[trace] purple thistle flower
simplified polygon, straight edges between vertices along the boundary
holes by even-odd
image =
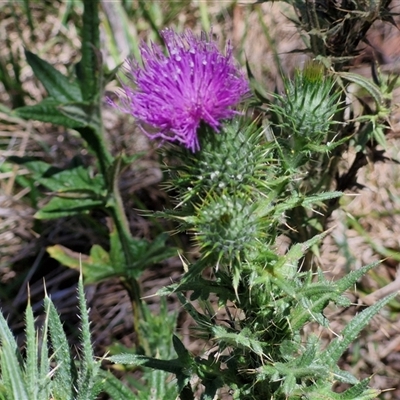
[[[120,97],[121,105],[118,106],[110,100],[111,105],[118,107],[121,111],[132,114],[137,119],[142,130],[151,138],[180,143],[193,152],[200,149],[197,131],[202,121],[218,132],[221,120],[232,118],[237,112],[231,108],[249,94],[249,85],[244,76],[235,65],[232,55],[232,46],[228,43],[225,56],[221,53],[214,42],[202,33],[200,40],[190,30],[180,35],[168,28],[160,32],[168,51],[167,57],[156,43],[149,46],[143,43],[140,49],[143,62],[143,68],[135,60],[129,60],[127,74],[134,84],[134,88],[123,84],[124,95]],[[152,134],[146,130],[146,126],[150,126],[158,132]]]

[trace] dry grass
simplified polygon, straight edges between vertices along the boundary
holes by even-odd
[[[13,155],[29,155],[38,156],[62,166],[77,153],[88,158],[84,145],[74,133],[48,125],[27,122],[13,118],[5,108],[0,113],[0,165],[5,167],[0,173],[0,279],[5,311],[11,314],[10,321],[17,332],[23,327],[19,312],[26,301],[26,282],[31,281],[31,296],[36,299],[35,309],[39,310],[42,294],[42,275],[46,280],[46,284],[64,318],[74,320],[76,273],[51,263],[45,253],[45,246],[52,243],[62,243],[84,252],[90,244],[105,240],[82,221],[74,220],[51,222],[38,227],[33,218],[32,188],[20,182],[28,171],[6,163],[6,157]],[[343,208],[334,213],[331,223],[335,228],[325,242],[321,253],[320,264],[332,279],[362,265],[384,258],[385,262],[361,282],[354,304],[362,304],[363,296],[398,281],[397,269],[400,258],[400,166],[395,163],[376,163],[372,162],[359,173],[359,182],[365,187],[344,197]],[[279,83],[279,69],[289,73],[308,58],[303,54],[291,53],[304,47],[295,28],[286,18],[293,11],[282,3],[265,4],[257,7],[231,1],[208,1],[207,6],[214,32],[222,39],[230,38],[241,62],[247,57],[255,75],[271,90]],[[14,18],[11,8],[0,4],[0,35],[9,37],[11,43],[0,42],[0,57],[8,61],[11,55],[22,57],[22,46],[33,50],[65,73],[78,58],[79,38],[72,20],[65,26],[59,23],[66,10],[66,2],[61,2],[59,9],[37,3],[31,10],[38,27],[33,38],[23,13],[15,4],[18,19]],[[115,152],[125,151],[131,154],[144,150],[148,155],[127,171],[121,183],[134,235],[151,239],[156,227],[133,209],[141,204],[151,209],[160,208],[167,201],[165,193],[159,188],[162,175],[154,149],[144,136],[135,133],[130,119],[105,110],[105,125]],[[399,303],[395,303],[376,318],[341,361],[345,366],[364,377],[373,375],[372,385],[378,388],[395,390],[382,395],[384,399],[400,399],[400,342]],[[133,345],[129,299],[119,282],[112,281],[88,287],[87,294],[92,313],[94,339],[100,353],[116,339],[127,346]],[[368,39],[374,48],[367,47],[357,62],[357,70],[369,74],[368,62],[374,54],[381,60],[383,71],[398,73],[400,66],[400,33],[394,26],[376,24]],[[180,262],[176,259],[155,267],[145,273],[142,280],[144,295],[150,295],[182,273]],[[36,81],[27,65],[21,60],[21,80],[27,103],[34,103],[45,96],[44,90]],[[198,31],[202,28],[199,1],[188,1],[175,21],[177,26],[188,26]],[[320,332],[328,339],[344,326],[361,305],[356,305],[342,313],[332,310],[332,332]],[[392,116],[393,129],[388,150],[390,157],[399,158],[400,112]],[[0,86],[0,102],[11,108],[13,99]],[[148,25],[143,19],[137,23],[139,37],[146,38]],[[188,334],[190,322],[184,318],[180,322],[183,333]],[[111,67],[115,61],[104,48],[105,62]],[[149,303],[156,309],[158,302],[152,297]],[[128,53],[120,42],[120,54]],[[178,304],[171,300],[170,308],[176,308]],[[19,276],[19,271],[26,275],[23,281]],[[113,90],[115,82],[107,88]],[[78,245],[84,240],[87,246]],[[353,218],[359,225],[352,224]]]

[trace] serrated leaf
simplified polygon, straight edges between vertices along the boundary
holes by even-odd
[[[183,307],[196,322],[201,328],[206,330],[211,333],[212,326],[211,319],[207,316],[197,311],[195,307],[189,302],[188,302],[183,294],[179,292],[176,293],[176,294]]]
[[[275,206],[275,213],[279,215],[283,213],[288,210],[292,209],[296,207],[302,206],[311,210],[313,206],[318,205],[322,205],[325,201],[340,197],[344,194],[338,191],[334,191],[332,192],[327,192],[309,196],[301,196],[297,194],[290,198],[286,199],[284,203],[279,204]]]
[[[368,387],[370,380],[368,377],[352,387],[348,389],[342,393],[340,399],[343,400],[372,400],[377,398],[382,391],[369,388]]]
[[[290,318],[290,325],[294,332],[301,328],[309,321],[314,317],[315,318],[319,314],[320,316],[322,312],[332,298],[332,294],[329,293],[315,300],[311,303],[309,308],[304,306],[300,301],[297,306],[293,307]]]
[[[334,378],[338,381],[344,383],[355,385],[359,383],[359,381],[354,375],[347,371],[341,370],[338,366],[334,366],[333,369]]]
[[[337,74],[346,80],[356,84],[368,92],[374,100],[378,106],[382,105],[384,101],[383,96],[379,87],[373,82],[367,78],[364,77],[359,74],[355,73],[347,72],[341,72]]]
[[[264,343],[260,342],[254,334],[250,332],[250,329],[246,328],[239,332],[228,332],[224,327],[220,326],[214,326],[210,329],[213,335],[213,339],[220,342],[225,342],[236,347],[253,351],[256,354],[260,357],[264,355],[263,348]]]
[[[325,232],[315,236],[307,241],[303,243],[298,243],[292,246],[291,247],[285,256],[280,257],[274,267],[275,273],[279,274],[281,280],[291,280],[296,275],[298,267],[298,262],[311,247],[321,242],[324,237],[326,236],[327,232]]]
[[[43,122],[47,122],[73,129],[82,128],[86,126],[81,120],[75,120],[68,117],[60,111],[59,107],[61,103],[53,98],[49,97],[34,105],[21,107],[13,110],[13,114],[17,116],[26,120],[35,120]]]
[[[23,373],[21,368],[22,364],[22,359],[19,352],[17,344],[11,331],[2,313],[0,313],[0,321],[1,363],[2,370],[1,371],[2,375],[1,377],[6,388],[6,392],[10,396],[6,398],[25,400],[30,400],[26,388]]]
[[[47,310],[48,316],[48,323],[52,346],[54,352],[53,356],[57,366],[55,370],[53,378],[54,382],[54,386],[57,393],[57,398],[70,399],[74,398],[73,381],[72,377],[74,372],[74,368],[69,349],[68,341],[58,314],[50,298],[46,295],[44,302],[45,309]]]
[[[151,242],[143,239],[131,238],[129,244],[129,250],[135,261],[130,265],[128,266],[127,275],[135,278],[135,279],[139,277],[146,267],[150,266],[174,256],[177,254],[176,248],[169,246],[165,243],[168,237],[169,236],[164,233],[159,235]]]
[[[337,287],[339,293],[342,293],[349,289],[363,276],[370,270],[378,265],[379,265],[380,262],[375,262],[354,271],[352,271],[339,280],[335,282],[335,286]]]
[[[383,147],[383,149],[387,150],[387,143],[383,127],[382,125],[376,125],[372,131],[372,135],[379,145]]]
[[[42,385],[41,390],[44,398],[50,398],[50,389],[51,379],[47,379],[49,376],[50,366],[50,362],[48,346],[48,313],[46,309],[45,314],[45,320],[41,331],[41,335],[42,339],[40,345],[40,356],[39,371],[39,375],[43,384],[41,382],[38,384]]]
[[[81,341],[83,353],[83,359],[86,366],[91,366],[89,367],[94,368],[98,365],[94,361],[94,356],[90,338],[91,336],[90,331],[90,327],[89,316],[84,291],[82,275],[80,275],[78,282],[78,294],[79,308],[81,324]]]
[[[91,340],[89,316],[85,296],[82,277],[81,273],[78,283],[78,290],[79,312],[81,323],[81,329],[80,340],[82,352],[82,362],[80,365],[77,383],[77,391],[78,393],[77,400],[94,399],[101,390],[103,385],[101,379],[99,380],[98,374],[100,367],[100,362],[96,362],[94,359],[94,355]]]
[[[108,394],[113,399],[117,400],[121,399],[126,400],[137,400],[137,395],[135,394],[117,378],[109,371],[101,370],[99,372],[99,376],[103,378],[104,386],[103,388],[104,392]]]
[[[90,210],[104,206],[104,202],[101,200],[96,200],[88,198],[73,198],[53,197],[50,201],[37,212],[34,216],[38,219],[52,219],[72,216],[89,213]]]
[[[27,386],[27,390],[30,398],[36,398],[37,396],[38,387],[37,385],[39,380],[38,371],[38,344],[36,340],[36,333],[34,321],[33,311],[30,303],[30,299],[28,299],[28,304],[25,313],[25,321],[26,329],[25,327],[26,337],[26,353],[25,370],[25,374]]]
[[[336,364],[348,347],[357,337],[360,332],[379,311],[392,299],[397,296],[397,293],[393,293],[369,307],[354,317],[341,332],[339,337],[333,340],[322,354],[323,359],[327,362],[328,365]]]
[[[49,96],[54,98],[59,103],[73,102],[82,100],[82,94],[79,85],[75,82],[67,78],[46,61],[43,60],[32,52],[25,50],[26,60],[31,67],[35,75],[41,82],[49,94]]]

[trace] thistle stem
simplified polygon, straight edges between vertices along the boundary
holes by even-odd
[[[111,198],[107,203],[109,212],[115,225],[124,255],[125,265],[124,264],[125,277],[122,282],[130,298],[132,306],[134,331],[136,335],[135,341],[138,348],[142,348],[147,355],[150,351],[149,346],[147,341],[140,331],[140,325],[145,319],[146,315],[144,311],[140,288],[138,281],[127,272],[133,267],[135,261],[131,249],[131,242],[132,236],[130,231],[129,224],[124,208],[118,182],[120,167],[118,160],[112,184],[112,189]]]

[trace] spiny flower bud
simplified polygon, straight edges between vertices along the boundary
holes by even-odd
[[[195,154],[183,151],[177,155],[181,162],[180,167],[170,169],[172,179],[171,184],[180,191],[178,200],[179,204],[185,204],[196,203],[210,194],[214,196],[224,193],[246,192],[250,195],[264,190],[267,185],[275,178],[272,157],[273,152],[271,143],[265,141],[263,129],[245,117],[236,116],[233,120],[225,122],[217,136],[209,129],[202,130],[201,137],[201,151]]]
[[[261,234],[260,229],[259,219],[254,211],[254,207],[248,199],[237,194],[233,195],[225,194],[204,204],[198,209],[198,213],[196,217],[196,236],[205,257],[210,258],[211,256],[211,261],[218,263],[222,260],[230,266],[236,260],[243,260],[246,256],[246,252],[255,248],[257,241]]]
[[[333,118],[340,108],[339,97],[340,93],[334,93],[335,82],[331,77],[325,76],[324,69],[320,64],[312,62],[306,65],[303,71],[297,70],[295,74],[294,80],[285,80],[285,95],[276,95],[276,103],[271,106],[271,110],[283,134],[283,139],[295,136],[301,139],[302,143],[312,142],[316,144],[321,144],[326,138],[332,124],[334,123]]]

